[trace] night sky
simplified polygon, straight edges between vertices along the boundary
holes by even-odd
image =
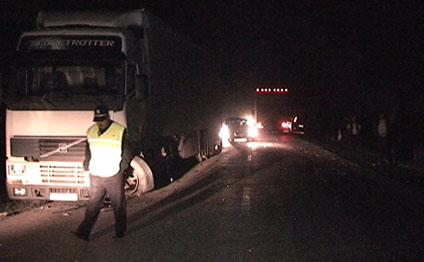
[[[358,107],[367,107],[369,112],[401,103],[416,107],[423,101],[422,90],[422,75],[423,54],[422,50],[423,10],[422,1],[347,1],[329,0],[321,1],[307,0],[279,1],[273,0],[263,1],[243,0],[213,1],[209,0],[197,1],[192,0],[168,1],[34,1],[18,0],[16,1],[1,1],[1,28],[3,37],[0,47],[0,52],[5,58],[12,52],[20,32],[32,28],[37,11],[49,9],[63,10],[76,9],[121,9],[144,8],[163,19],[177,30],[191,37],[193,41],[216,56],[224,85],[229,89],[234,90],[234,96],[249,100],[255,86],[285,85],[303,96],[305,103],[321,105],[323,111],[329,104],[333,112],[335,108],[344,111],[359,111]]]

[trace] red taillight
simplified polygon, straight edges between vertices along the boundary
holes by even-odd
[[[292,124],[291,121],[284,121],[282,122],[281,123],[281,128],[287,130],[291,129]]]

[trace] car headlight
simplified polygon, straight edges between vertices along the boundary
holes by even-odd
[[[14,175],[12,176],[20,175],[24,175],[26,170],[26,165],[22,164],[12,164],[8,166],[9,171],[9,175]]]
[[[228,139],[230,136],[230,132],[228,126],[225,124],[223,124],[219,133],[219,137],[224,140],[228,140]]]
[[[281,123],[281,127],[285,129],[290,128],[291,128],[291,122],[289,121],[284,121]]]
[[[258,135],[258,130],[256,126],[249,126],[248,131],[249,138],[250,137],[257,137]]]

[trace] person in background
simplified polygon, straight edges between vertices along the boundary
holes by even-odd
[[[94,116],[94,120],[95,124],[90,127],[87,132],[87,137],[88,141],[84,163],[84,169],[90,173],[90,188],[89,192],[90,198],[86,210],[84,219],[74,233],[79,239],[89,240],[90,235],[92,228],[97,220],[106,195],[110,199],[115,218],[115,234],[114,238],[120,238],[124,237],[127,227],[127,218],[124,188],[124,172],[128,167],[134,155],[127,133],[126,128],[120,124],[110,119],[109,111],[106,105],[100,105],[95,109]]]
[[[358,145],[360,144],[359,137],[361,131],[361,127],[362,128],[357,119],[355,116],[353,116],[347,126],[350,142],[353,145]]]
[[[386,116],[383,112],[379,114],[379,119],[377,125],[377,146],[380,158],[386,164],[390,163],[389,162],[390,156],[390,151],[388,139],[388,121]]]

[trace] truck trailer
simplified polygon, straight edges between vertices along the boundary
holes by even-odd
[[[94,108],[101,103],[108,106],[111,119],[120,123],[126,127],[132,144],[137,154],[127,172],[126,185],[128,194],[140,194],[153,188],[142,184],[149,177],[169,176],[178,161],[194,158],[201,161],[219,153],[222,147],[222,142],[218,135],[221,121],[219,109],[219,79],[213,57],[154,15],[142,9],[122,12],[38,12],[35,30],[22,33],[20,37],[5,94],[6,98],[6,185],[9,199],[18,200],[55,200],[76,201],[88,199],[89,175],[82,169],[86,144],[86,131],[93,123]]]

